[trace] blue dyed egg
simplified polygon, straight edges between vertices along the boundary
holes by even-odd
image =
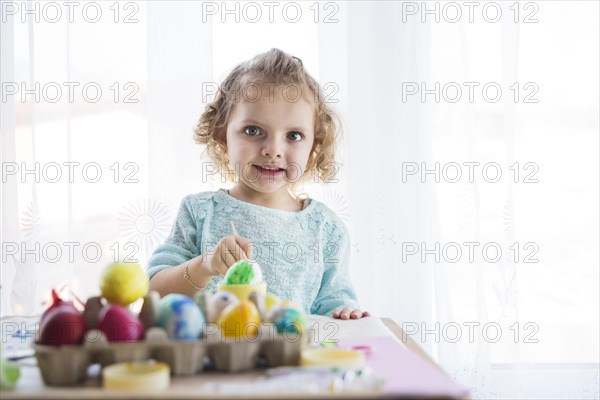
[[[199,306],[190,298],[182,294],[169,294],[161,299],[159,309],[157,325],[165,329],[169,338],[177,340],[194,340],[199,338],[204,331],[206,320]]]
[[[306,324],[306,320],[304,314],[300,311],[296,309],[292,308],[284,308],[280,316],[275,323],[276,328],[278,333],[282,334],[283,332],[290,333],[302,334],[305,328]]]

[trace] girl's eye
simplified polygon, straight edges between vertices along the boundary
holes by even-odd
[[[305,136],[301,133],[296,131],[294,132],[290,132],[289,137],[294,141],[300,141]]]
[[[248,126],[244,129],[244,133],[250,136],[257,136],[259,133],[260,135],[260,128],[259,128],[255,126]]]

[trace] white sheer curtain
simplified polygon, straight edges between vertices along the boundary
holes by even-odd
[[[64,95],[55,103],[8,95],[2,102],[2,315],[39,313],[51,287],[67,284],[80,298],[95,294],[101,269],[116,256],[137,258],[144,265],[152,249],[167,236],[180,200],[184,194],[226,186],[202,168],[201,148],[192,143],[192,132],[212,84],[217,84],[234,64],[275,46],[296,55],[325,88],[332,104],[340,113],[345,127],[339,182],[306,187],[310,195],[329,204],[348,224],[352,237],[352,274],[362,305],[376,315],[393,317],[453,377],[470,388],[475,398],[598,398],[598,2],[500,2],[502,19],[491,23],[480,14],[485,5],[490,20],[497,3],[481,3],[471,24],[464,3],[426,3],[429,9],[440,8],[440,23],[425,13],[421,2],[350,2],[321,3],[316,24],[312,3],[300,3],[305,17],[293,24],[275,15],[275,23],[239,21],[205,16],[202,2],[120,2],[119,24],[114,22],[114,10],[103,4],[105,18],[95,25],[80,19],[55,23],[9,18],[2,24],[1,69],[3,83],[61,83]],[[97,83],[104,92],[98,103],[87,101],[78,90],[74,102],[67,101],[64,82]],[[53,184],[53,162],[62,166],[63,178]],[[67,162],[78,162],[72,183],[67,179]],[[459,22],[448,22],[456,5],[464,12]],[[21,171],[39,166],[39,182]],[[439,102],[432,91],[421,100],[422,89],[434,89],[439,81]],[[439,183],[433,173],[421,175],[423,169],[433,170],[439,162]],[[490,101],[496,87],[503,89],[499,102]],[[497,246],[504,252],[497,262],[490,261]],[[466,243],[474,243],[474,260],[470,261]],[[95,162],[104,175],[93,183],[95,167]],[[489,182],[499,167],[502,177],[496,183]],[[453,184],[458,164],[464,176]],[[473,183],[468,180],[468,165],[473,166]],[[462,90],[462,98],[454,103],[457,87]],[[122,23],[127,15],[138,22]],[[463,253],[455,263],[457,248]]]
[[[597,3],[487,3],[489,7],[498,8],[504,17],[494,24],[475,14],[473,24],[464,17],[457,23],[443,23],[455,16],[441,11],[458,3],[362,2],[347,5],[347,40],[343,41],[343,28],[327,24],[320,33],[321,71],[327,71],[326,82],[346,69],[344,114],[348,131],[346,175],[352,232],[354,240],[353,269],[365,307],[399,320],[454,378],[470,387],[475,398],[591,397],[598,396],[598,231],[598,118],[598,32]],[[439,164],[439,184],[432,173],[402,176],[403,168],[434,169]],[[439,23],[422,11],[437,7],[442,17]],[[404,89],[414,89],[418,84],[419,93],[403,100]],[[486,86],[504,91],[496,102],[494,91],[482,92]],[[467,178],[468,164],[475,168],[472,184]],[[473,101],[468,100],[468,84],[476,88]],[[474,247],[474,261],[469,261],[467,243]],[[458,164],[464,176],[454,184]],[[457,100],[456,86],[463,90],[461,100]],[[495,183],[494,169],[504,175]],[[570,27],[557,34],[556,26]],[[496,262],[494,250],[503,250]],[[423,83],[429,92],[422,99]],[[529,23],[514,24],[516,18]],[[433,90],[437,82],[439,99]],[[577,74],[569,69],[576,64]]]

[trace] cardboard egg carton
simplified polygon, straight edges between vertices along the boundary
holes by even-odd
[[[186,341],[170,340],[165,329],[154,327],[146,330],[145,339],[137,342],[108,342],[104,334],[98,330],[87,331],[84,343],[80,345],[51,346],[38,344],[33,345],[38,364],[44,383],[50,386],[71,386],[83,383],[87,377],[87,369],[90,365],[99,364],[103,367],[115,363],[135,361],[155,360],[169,364],[172,376],[194,375],[202,372],[207,364],[213,366],[216,371],[225,372],[236,372],[250,370],[262,366],[273,367],[298,365],[301,351],[311,343],[311,332],[306,330],[301,334],[278,334],[273,324],[261,323],[258,335],[254,337],[243,337],[233,338],[224,336],[215,324],[208,324],[212,328],[206,330],[204,336],[196,340]]]

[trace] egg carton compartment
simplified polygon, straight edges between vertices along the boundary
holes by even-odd
[[[193,375],[204,370],[205,358],[207,351],[207,347],[206,338],[201,338],[197,340],[187,341],[175,341],[169,339],[165,330],[157,327],[153,327],[146,332],[146,340],[150,343],[149,346],[152,350],[152,357],[154,360],[168,364],[172,375],[176,376]]]
[[[262,341],[259,354],[265,358],[266,362],[269,367],[291,366],[299,365],[300,361],[300,357],[302,349],[309,346],[312,340],[311,331],[295,338],[282,335],[277,335],[272,340]]]
[[[226,337],[218,328],[196,340],[184,341],[177,341],[169,339],[165,330],[158,327],[148,328],[144,340],[137,342],[108,342],[101,331],[87,331],[84,343],[80,345],[51,346],[37,344],[33,345],[44,383],[49,386],[69,386],[81,384],[85,381],[87,368],[93,364],[99,364],[103,367],[119,362],[154,360],[167,363],[173,376],[190,376],[204,371],[206,364],[211,365],[219,372],[238,372],[259,368],[259,358],[265,359],[267,367],[276,367],[288,365],[298,365],[302,349],[309,345],[312,333],[309,329],[302,334],[277,334],[272,324],[262,324],[257,337]]]
[[[153,353],[149,341],[131,342],[109,342],[101,331],[97,330],[91,330],[86,333],[86,337],[83,346],[88,349],[92,363],[98,363],[103,367],[109,365],[122,362],[135,361],[143,361],[149,359]]]
[[[48,345],[32,344],[37,361],[44,383],[49,386],[68,386],[77,385],[85,381],[87,372],[87,367],[92,364],[91,353],[88,349],[82,346],[69,345],[57,347]]]
[[[209,345],[208,354],[211,361],[217,371],[222,372],[238,372],[253,369],[257,363],[260,347],[259,342],[243,341],[226,341],[219,343],[213,343]]]

